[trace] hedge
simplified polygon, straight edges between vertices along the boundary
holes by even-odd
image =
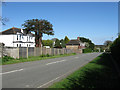
[[[120,63],[120,35],[112,44],[110,48],[112,56],[114,57],[116,61]]]
[[[92,49],[90,48],[85,48],[87,49],[83,49],[83,53],[91,53],[92,51]]]

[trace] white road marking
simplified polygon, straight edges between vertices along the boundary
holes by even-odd
[[[71,72],[73,71],[68,71],[68,72],[52,80],[36,88],[42,88],[42,87],[47,85],[52,82],[62,77]]]
[[[65,61],[67,60],[62,60],[58,61],[49,63],[45,64],[48,65],[61,62]]]
[[[80,57],[76,57],[74,58],[78,58]]]
[[[25,85],[25,87],[30,87],[30,85]]]
[[[79,69],[81,67],[76,67],[78,68],[75,68],[60,76],[54,79],[53,79],[50,81],[46,83],[41,85],[42,86],[36,87],[39,88],[43,88],[43,86],[45,86],[52,82],[53,82],[58,79],[68,74],[69,74],[74,71]],[[88,63],[90,62],[86,62],[81,65],[82,66],[83,66],[87,64]]]
[[[0,75],[5,74],[11,73],[19,71],[22,71],[24,69],[18,69],[20,70],[15,70],[7,72],[1,73],[0,74]]]
[[[60,78],[62,76],[58,77],[42,85],[36,88],[40,88],[56,80]]]

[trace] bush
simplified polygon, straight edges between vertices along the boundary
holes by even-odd
[[[42,57],[50,57],[52,55],[46,54],[47,55],[42,54],[42,55],[39,56]]]
[[[5,62],[15,59],[9,56],[5,56],[2,58],[2,62]]]
[[[41,57],[45,57],[47,56],[43,54],[41,55],[39,56]]]
[[[99,50],[98,49],[94,49],[94,52],[99,52]]]
[[[46,57],[50,57],[49,53],[48,55],[47,53]]]
[[[83,49],[83,53],[91,53],[92,51],[92,49],[90,48],[85,48],[87,49]]]
[[[115,59],[120,63],[120,53],[119,55],[120,49],[120,35],[113,43],[110,48],[112,54]]]
[[[64,54],[59,54],[62,55]]]

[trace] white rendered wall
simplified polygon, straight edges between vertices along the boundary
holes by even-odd
[[[27,36],[23,35],[23,37],[21,34],[21,39],[19,34],[18,36],[18,40],[17,39],[17,35],[0,35],[0,42],[5,44],[5,46],[10,47],[17,47],[17,44],[18,44],[18,47],[20,47],[20,44],[21,44],[21,47],[35,47],[35,37],[31,37],[26,35]],[[12,43],[17,41],[20,41],[24,42],[24,43]],[[29,42],[33,42],[34,43],[29,43]],[[28,38],[28,39],[27,40],[27,38]]]
[[[13,35],[0,35],[0,43],[4,43],[5,45],[6,46],[13,47]]]

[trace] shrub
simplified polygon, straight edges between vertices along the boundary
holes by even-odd
[[[62,55],[64,54],[59,54]]]
[[[90,48],[85,48],[87,49],[83,49],[83,53],[88,53],[92,52],[92,49]]]
[[[43,54],[41,55],[40,56],[40,57],[44,57],[47,56]]]
[[[47,53],[46,57],[50,57],[49,53],[48,55]]]
[[[120,63],[120,53],[119,55],[120,49],[120,35],[113,43],[110,48],[112,54],[115,59]]]
[[[99,52],[99,50],[98,49],[94,49],[94,52]]]
[[[15,59],[9,56],[5,56],[2,58],[2,62],[5,62]]]
[[[76,53],[73,53],[73,55],[76,55]]]
[[[39,56],[42,57],[50,57],[52,55],[46,54],[47,55],[42,54],[42,55]]]

